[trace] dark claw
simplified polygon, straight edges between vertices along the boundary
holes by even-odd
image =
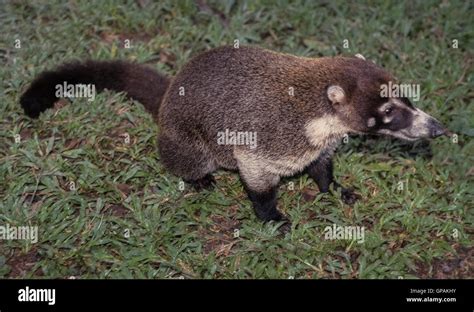
[[[213,189],[213,188],[216,183],[216,182],[214,178],[211,174],[209,174],[204,177],[200,179],[196,180],[186,180],[184,181],[190,184],[191,184],[196,191],[209,190]]]
[[[278,229],[280,233],[280,234],[284,236],[286,234],[291,232],[291,222],[287,217],[283,217],[282,220],[283,221],[284,221]]]
[[[278,231],[281,233],[279,234],[283,236],[286,234],[291,232],[291,222],[286,215],[285,215],[278,210],[276,210],[277,214],[278,215],[274,215],[271,219],[266,220],[266,222],[270,222],[270,221],[278,223],[282,223],[281,224],[278,229]]]
[[[362,197],[361,196],[355,193],[353,189],[351,189],[341,188],[341,198],[345,204],[352,205],[358,200]]]

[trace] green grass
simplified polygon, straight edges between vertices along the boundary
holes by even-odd
[[[369,2],[356,4],[336,1],[296,3],[283,1],[208,2],[214,13],[189,1],[166,1],[156,5],[152,0],[144,9],[132,1],[11,1],[0,8],[0,76],[2,83],[0,143],[0,225],[36,225],[40,228],[38,244],[15,240],[0,241],[0,277],[109,278],[467,278],[473,278],[474,164],[473,74],[473,8],[469,1]],[[21,93],[38,73],[70,59],[127,59],[150,63],[163,73],[174,74],[192,56],[201,51],[231,43],[236,39],[243,44],[253,44],[302,56],[321,56],[362,54],[388,69],[404,82],[421,84],[422,98],[416,105],[436,117],[458,135],[458,143],[444,137],[431,142],[404,143],[394,139],[353,137],[339,148],[335,161],[336,177],[345,184],[354,186],[363,198],[352,207],[343,204],[338,196],[318,194],[316,185],[305,176],[284,180],[279,193],[279,206],[293,221],[293,231],[285,237],[280,237],[275,224],[263,224],[256,219],[236,174],[221,171],[216,174],[216,190],[197,193],[187,188],[179,190],[180,180],[163,169],[158,156],[156,138],[159,129],[141,106],[110,92],[100,94],[93,103],[77,100],[57,110],[49,110],[36,121],[25,117],[17,101]],[[324,240],[323,229],[333,224],[365,226],[365,243]],[[123,49],[123,39],[131,39],[132,49]],[[124,144],[124,133],[129,133],[131,144]],[[76,184],[76,191],[68,190],[71,180]],[[21,39],[21,48],[15,48],[15,39]],[[458,40],[458,49],[452,48],[452,40]],[[14,143],[17,133],[22,138],[20,143]],[[290,182],[294,182],[294,191],[287,190]],[[240,229],[239,237],[234,237],[234,229]],[[405,183],[403,190],[398,190],[399,182]],[[342,47],[346,38],[350,48]]]

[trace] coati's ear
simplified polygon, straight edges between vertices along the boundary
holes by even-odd
[[[363,60],[367,60],[366,59],[363,55],[358,53],[359,54],[355,54],[355,57]]]
[[[334,105],[345,103],[346,97],[345,93],[341,86],[335,85],[331,85],[327,90],[327,94],[328,98],[332,103]]]

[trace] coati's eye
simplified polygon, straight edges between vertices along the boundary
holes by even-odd
[[[386,116],[387,115],[390,115],[393,111],[393,107],[390,106],[386,108],[384,112]]]

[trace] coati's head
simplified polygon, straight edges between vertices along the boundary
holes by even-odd
[[[391,96],[390,92],[383,92],[391,90],[393,86],[398,86],[393,76],[373,63],[359,58],[342,58],[336,59],[337,65],[335,69],[339,78],[327,87],[327,98],[338,116],[347,128],[357,133],[376,134],[384,134],[410,141],[425,138],[433,138],[447,133],[446,129],[434,118],[419,109],[415,108],[406,96]]]

